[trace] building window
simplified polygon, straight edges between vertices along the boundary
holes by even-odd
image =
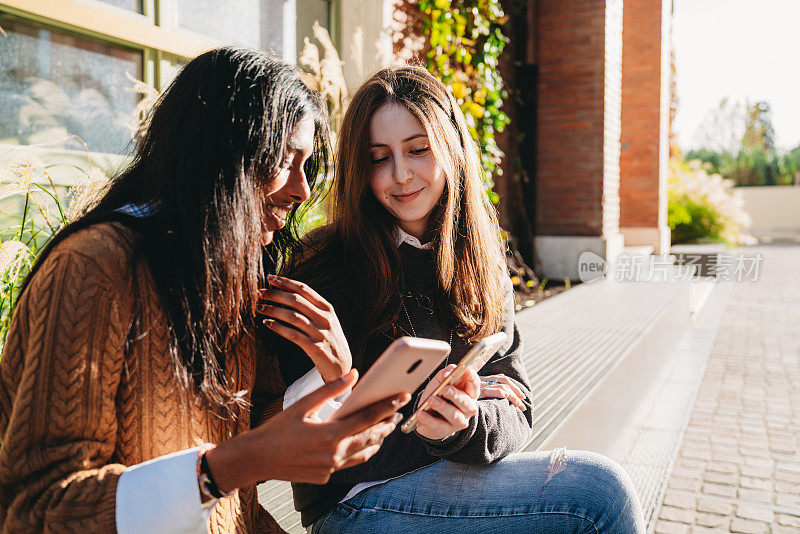
[[[55,148],[83,150],[82,139],[93,152],[124,154],[130,142],[130,127],[131,113],[138,101],[138,96],[130,90],[131,78],[142,79],[143,57],[142,51],[105,42],[29,21],[10,15],[0,14],[0,25],[7,35],[0,40],[0,104],[0,143],[15,145],[39,145]]]
[[[97,0],[104,3],[105,3],[127,10],[137,13],[142,14],[143,12],[143,0]]]
[[[261,45],[260,31],[261,11],[261,2],[257,0],[238,0],[234,10],[229,2],[209,2],[205,0],[177,0],[177,20],[178,26],[200,34],[209,36],[225,44],[235,44],[256,47]]]
[[[335,15],[339,0],[251,0],[221,1],[193,0],[0,0],[0,170],[28,155],[47,166],[47,186],[62,194],[93,165],[110,177],[124,167],[132,151],[133,113],[142,95],[133,91],[135,78],[160,91],[165,89],[188,59],[213,47],[230,44],[270,49],[293,64],[306,36],[311,36],[314,20],[328,28],[336,41]],[[0,231],[12,228],[25,210],[24,197],[14,195],[0,198]],[[8,173],[0,173],[3,178],[10,179]],[[0,235],[3,240],[14,236]]]
[[[118,166],[120,155],[129,154],[131,148],[129,123],[140,96],[132,91],[133,77],[159,90],[165,88],[188,58],[215,46],[234,44],[271,49],[293,64],[305,38],[312,35],[312,24],[316,19],[336,36],[334,8],[339,0],[238,0],[234,3],[202,0],[44,0],[34,3],[24,0],[0,0],[0,44],[0,168],[8,146],[28,145],[58,153],[58,162],[64,162],[70,152],[86,161],[83,140],[93,154],[107,155]],[[96,164],[104,158],[92,158]]]

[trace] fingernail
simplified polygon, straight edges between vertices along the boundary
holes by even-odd
[[[264,319],[263,322],[266,326],[271,326],[274,322],[274,320],[270,319]]]
[[[395,397],[397,398],[393,399],[392,404],[393,407],[397,407],[405,405],[408,401],[403,397]]]
[[[403,415],[399,413],[397,413],[393,416],[392,423],[396,425],[403,419]]]

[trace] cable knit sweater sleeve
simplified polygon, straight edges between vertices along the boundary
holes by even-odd
[[[115,532],[115,498],[117,482],[125,467],[113,459],[117,432],[115,398],[123,369],[123,351],[131,312],[125,304],[126,289],[120,277],[109,276],[96,261],[96,254],[67,246],[68,240],[58,246],[45,261],[18,303],[0,365],[0,530],[4,532]]]

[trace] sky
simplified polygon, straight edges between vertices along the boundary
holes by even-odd
[[[779,148],[792,148],[800,145],[800,0],[674,0],[673,43],[675,51],[677,87],[680,103],[674,126],[679,146],[685,150],[692,148],[698,126],[709,111],[725,97],[740,101],[766,101],[771,105],[776,144]]]

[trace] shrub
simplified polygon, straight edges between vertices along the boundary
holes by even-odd
[[[752,243],[753,238],[745,233],[751,223],[749,215],[744,211],[744,202],[741,192],[735,191],[733,180],[724,179],[718,174],[708,174],[699,160],[685,162],[680,154],[670,161],[670,171],[668,201],[668,223],[672,231],[672,243],[701,242],[721,242],[731,245]]]

